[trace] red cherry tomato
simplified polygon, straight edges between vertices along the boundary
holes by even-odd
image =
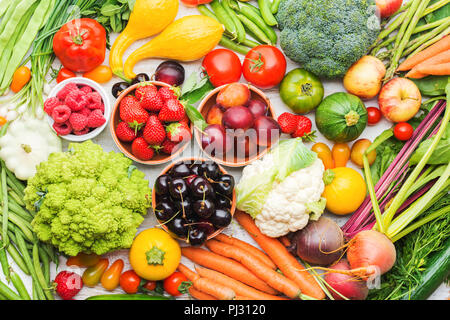
[[[409,140],[412,137],[414,130],[413,128],[409,123],[403,122],[396,124],[394,128],[394,135],[398,140],[403,141]]]
[[[144,288],[149,291],[154,291],[156,289],[157,283],[156,281],[148,281],[143,285],[143,289]]]
[[[76,74],[72,71],[68,69],[63,67],[63,68],[59,69],[61,70],[59,71],[56,79],[57,83],[59,83],[67,79],[71,78],[76,77]]]
[[[381,110],[375,107],[369,107],[367,108],[368,118],[368,124],[370,125],[374,125],[378,123],[381,119],[382,115]]]
[[[181,1],[185,6],[190,7],[194,7],[198,5],[205,4],[207,4],[213,1],[211,0],[181,0]]]
[[[166,292],[173,296],[178,296],[184,293],[179,291],[181,289],[180,287],[183,283],[184,282],[188,282],[188,279],[180,272],[176,271],[171,275],[164,280],[163,285]]]
[[[269,45],[262,45],[255,47],[247,53],[243,63],[243,74],[245,79],[250,83],[262,89],[269,89],[274,87],[282,81],[286,71],[286,60],[284,54],[276,47]]]
[[[241,77],[242,72],[242,68],[241,63],[239,58],[233,51],[226,49],[217,49],[208,53],[203,60],[202,65],[206,72],[210,78],[211,83],[216,87],[235,82],[238,82]]]
[[[126,293],[130,294],[134,294],[138,291],[141,280],[141,278],[136,274],[134,270],[129,270],[123,273],[122,273],[119,279],[119,283],[121,287]]]

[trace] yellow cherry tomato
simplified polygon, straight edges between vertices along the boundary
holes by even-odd
[[[360,139],[355,142],[352,147],[351,152],[351,159],[353,163],[361,168],[363,168],[364,164],[363,163],[363,155],[369,147],[372,144],[370,140],[366,139]],[[372,150],[367,156],[369,164],[372,165],[376,159],[377,154],[375,150]]]
[[[339,215],[345,215],[354,212],[363,202],[366,196],[366,184],[361,174],[352,168],[344,167],[337,167],[339,168],[330,169],[325,172],[324,180],[326,185],[322,196],[326,199],[326,208],[332,213]]]
[[[311,150],[316,153],[317,153],[319,159],[320,158],[321,159],[324,165],[325,169],[330,169],[334,168],[334,162],[330,148],[325,144],[323,143],[317,143],[312,146]]]
[[[107,268],[109,264],[109,260],[105,258],[101,258],[96,265],[90,267],[85,270],[82,276],[83,283],[87,286],[89,287],[93,287],[97,285],[100,281],[103,274]]]
[[[18,92],[30,81],[31,77],[31,72],[29,68],[25,66],[21,66],[14,72],[12,80],[10,87],[13,92],[16,93]]]
[[[351,153],[349,146],[345,143],[335,143],[331,151],[334,161],[335,167],[345,167],[350,157],[350,153]]]
[[[2,126],[7,123],[7,119],[4,117],[0,116],[0,126]]]
[[[181,250],[177,241],[172,238],[169,234],[162,230],[157,228],[150,228],[140,233],[133,241],[129,254],[129,261],[134,271],[142,278],[147,280],[156,281],[163,280],[173,273],[179,265],[181,258]]]
[[[120,276],[122,272],[124,265],[124,263],[122,259],[118,259],[102,274],[101,281],[102,286],[107,290],[111,291],[118,287],[119,283]]]
[[[90,71],[83,74],[83,77],[85,77],[90,79],[98,83],[104,83],[109,82],[112,78],[112,71],[109,67],[104,65],[101,65]]]
[[[80,252],[77,256],[73,256],[68,258],[66,262],[67,267],[68,266],[89,267],[96,265],[99,261],[101,257],[95,254],[88,254],[82,253]]]

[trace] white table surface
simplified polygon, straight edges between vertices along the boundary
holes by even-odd
[[[96,143],[101,145],[105,151],[111,151],[120,152],[113,140],[108,125],[102,133],[93,140]],[[286,105],[280,100],[278,88],[264,91],[272,103],[277,116],[286,111],[290,111]],[[151,76],[154,72],[156,68],[163,60],[159,59],[152,59],[139,62],[134,69],[135,73],[145,72]],[[380,133],[391,125],[388,121],[383,119],[380,123],[372,127],[368,126],[365,130],[360,138],[369,138],[371,141]],[[150,166],[135,164],[138,168],[145,173],[151,187],[159,174],[166,165]],[[234,220],[229,227],[225,230],[225,234],[231,234],[256,246],[258,246]],[[100,284],[93,288],[84,287],[74,299],[84,299],[89,296],[108,293]],[[109,259],[110,265],[115,259],[122,258],[125,264],[124,271],[130,269],[128,261],[128,250],[121,250],[104,255]],[[341,81],[324,81],[325,92],[325,96],[338,92],[345,91]],[[449,287],[443,283],[429,299],[448,299],[450,295]],[[157,222],[152,211],[150,210],[138,232],[155,226]],[[193,72],[199,70],[201,64],[201,60],[188,63],[182,63],[186,71],[186,78]],[[197,8],[188,8],[180,4],[177,19],[183,16],[198,14]],[[190,145],[186,150],[184,155],[202,155],[195,141],[193,139]],[[23,274],[19,268],[15,267],[11,259],[9,259],[15,271],[20,274],[27,288],[31,293],[31,282],[29,277]],[[111,81],[104,86],[109,96],[111,105],[115,100],[111,93],[111,88],[114,83],[121,81],[118,77],[114,77]],[[65,258],[61,257],[59,271],[66,269],[77,272],[81,275],[84,269],[69,268],[65,264]],[[133,51],[149,40],[141,40],[133,44],[126,52],[124,59]],[[235,178],[237,183],[239,181],[242,168],[226,168]],[[348,217],[339,217],[329,213],[324,213],[328,216],[335,220],[339,225],[343,225]],[[300,66],[288,59],[287,68],[287,72]],[[326,142],[331,148],[332,142],[327,140],[319,133],[316,142]],[[376,100],[365,101],[366,107],[378,105]],[[181,261],[189,267],[193,267],[192,263],[183,257]],[[51,273],[52,280],[56,275],[56,271],[52,264]],[[312,120],[315,131],[314,118],[314,112],[307,115]],[[118,288],[110,293],[123,293],[122,289]],[[68,143],[63,139],[63,147],[66,151]],[[112,33],[111,38],[112,44],[117,35]],[[5,281],[2,273],[0,274],[0,280]],[[55,66],[59,67],[59,61],[55,61]],[[108,55],[105,60],[104,64],[108,64]],[[311,147],[313,143],[308,143],[307,146]],[[361,172],[359,168],[353,167]],[[242,61],[243,56],[239,55]],[[185,295],[180,298],[187,298]],[[246,81],[242,77],[241,81]],[[353,166],[350,162],[348,166]]]

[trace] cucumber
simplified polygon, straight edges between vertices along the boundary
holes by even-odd
[[[429,261],[426,270],[422,274],[420,283],[410,294],[405,296],[403,300],[423,300],[427,299],[450,274],[450,238],[448,238],[445,243],[443,249],[433,254]]]
[[[104,294],[106,295],[102,295],[92,296],[85,299],[87,300],[171,300],[171,298],[165,296],[159,295],[136,294],[135,294]]]

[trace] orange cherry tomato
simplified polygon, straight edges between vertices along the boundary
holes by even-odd
[[[125,292],[129,294],[133,294],[137,293],[138,290],[141,282],[141,278],[138,276],[134,270],[129,270],[125,272],[120,276],[119,281],[121,287]]]
[[[98,83],[104,83],[109,82],[112,78],[112,71],[109,67],[104,65],[101,65],[90,71],[83,74],[83,77],[85,77],[90,79]]]
[[[12,80],[10,87],[13,92],[16,93],[18,92],[30,81],[31,77],[31,72],[29,68],[25,66],[21,66],[14,72]]]
[[[349,159],[350,159],[350,155],[351,151],[349,146],[345,143],[336,143],[333,147],[331,153],[332,151],[332,157],[334,161],[335,167],[344,167],[346,166]]]
[[[101,283],[103,287],[107,290],[111,291],[118,287],[119,283],[119,279],[123,269],[124,265],[124,263],[122,259],[118,259],[104,272],[101,278]]]
[[[99,283],[102,276],[109,264],[109,263],[108,259],[104,258],[99,260],[99,262],[95,265],[90,267],[85,270],[82,276],[83,283],[87,286],[89,287],[93,287],[97,285]]]
[[[4,117],[0,116],[0,126],[2,126],[7,123],[7,119]]]
[[[353,145],[351,151],[351,161],[356,165],[362,168],[364,167],[363,160],[363,155],[369,147],[372,144],[370,140],[366,139],[358,139]],[[375,150],[372,150],[367,156],[370,165],[372,165],[375,160],[377,155]]]
[[[187,278],[183,273],[176,271],[164,280],[163,285],[166,292],[173,296],[179,296],[185,292],[180,292],[180,287],[183,283],[188,282]]]
[[[334,168],[334,162],[332,156],[331,150],[330,149],[326,144],[322,143],[317,143],[312,146],[311,150],[317,153],[318,157],[322,160],[323,164],[324,164],[325,170]]]
[[[59,69],[61,70],[59,71],[56,79],[57,83],[59,83],[67,79],[71,78],[76,77],[76,74],[72,71],[68,69],[63,67],[63,68]]]
[[[66,262],[67,267],[68,266],[89,267],[95,266],[99,261],[101,257],[95,254],[91,254],[79,253],[77,256],[69,257]]]
[[[157,283],[156,281],[148,281],[143,285],[143,289],[144,288],[149,291],[154,291],[156,289]]]

